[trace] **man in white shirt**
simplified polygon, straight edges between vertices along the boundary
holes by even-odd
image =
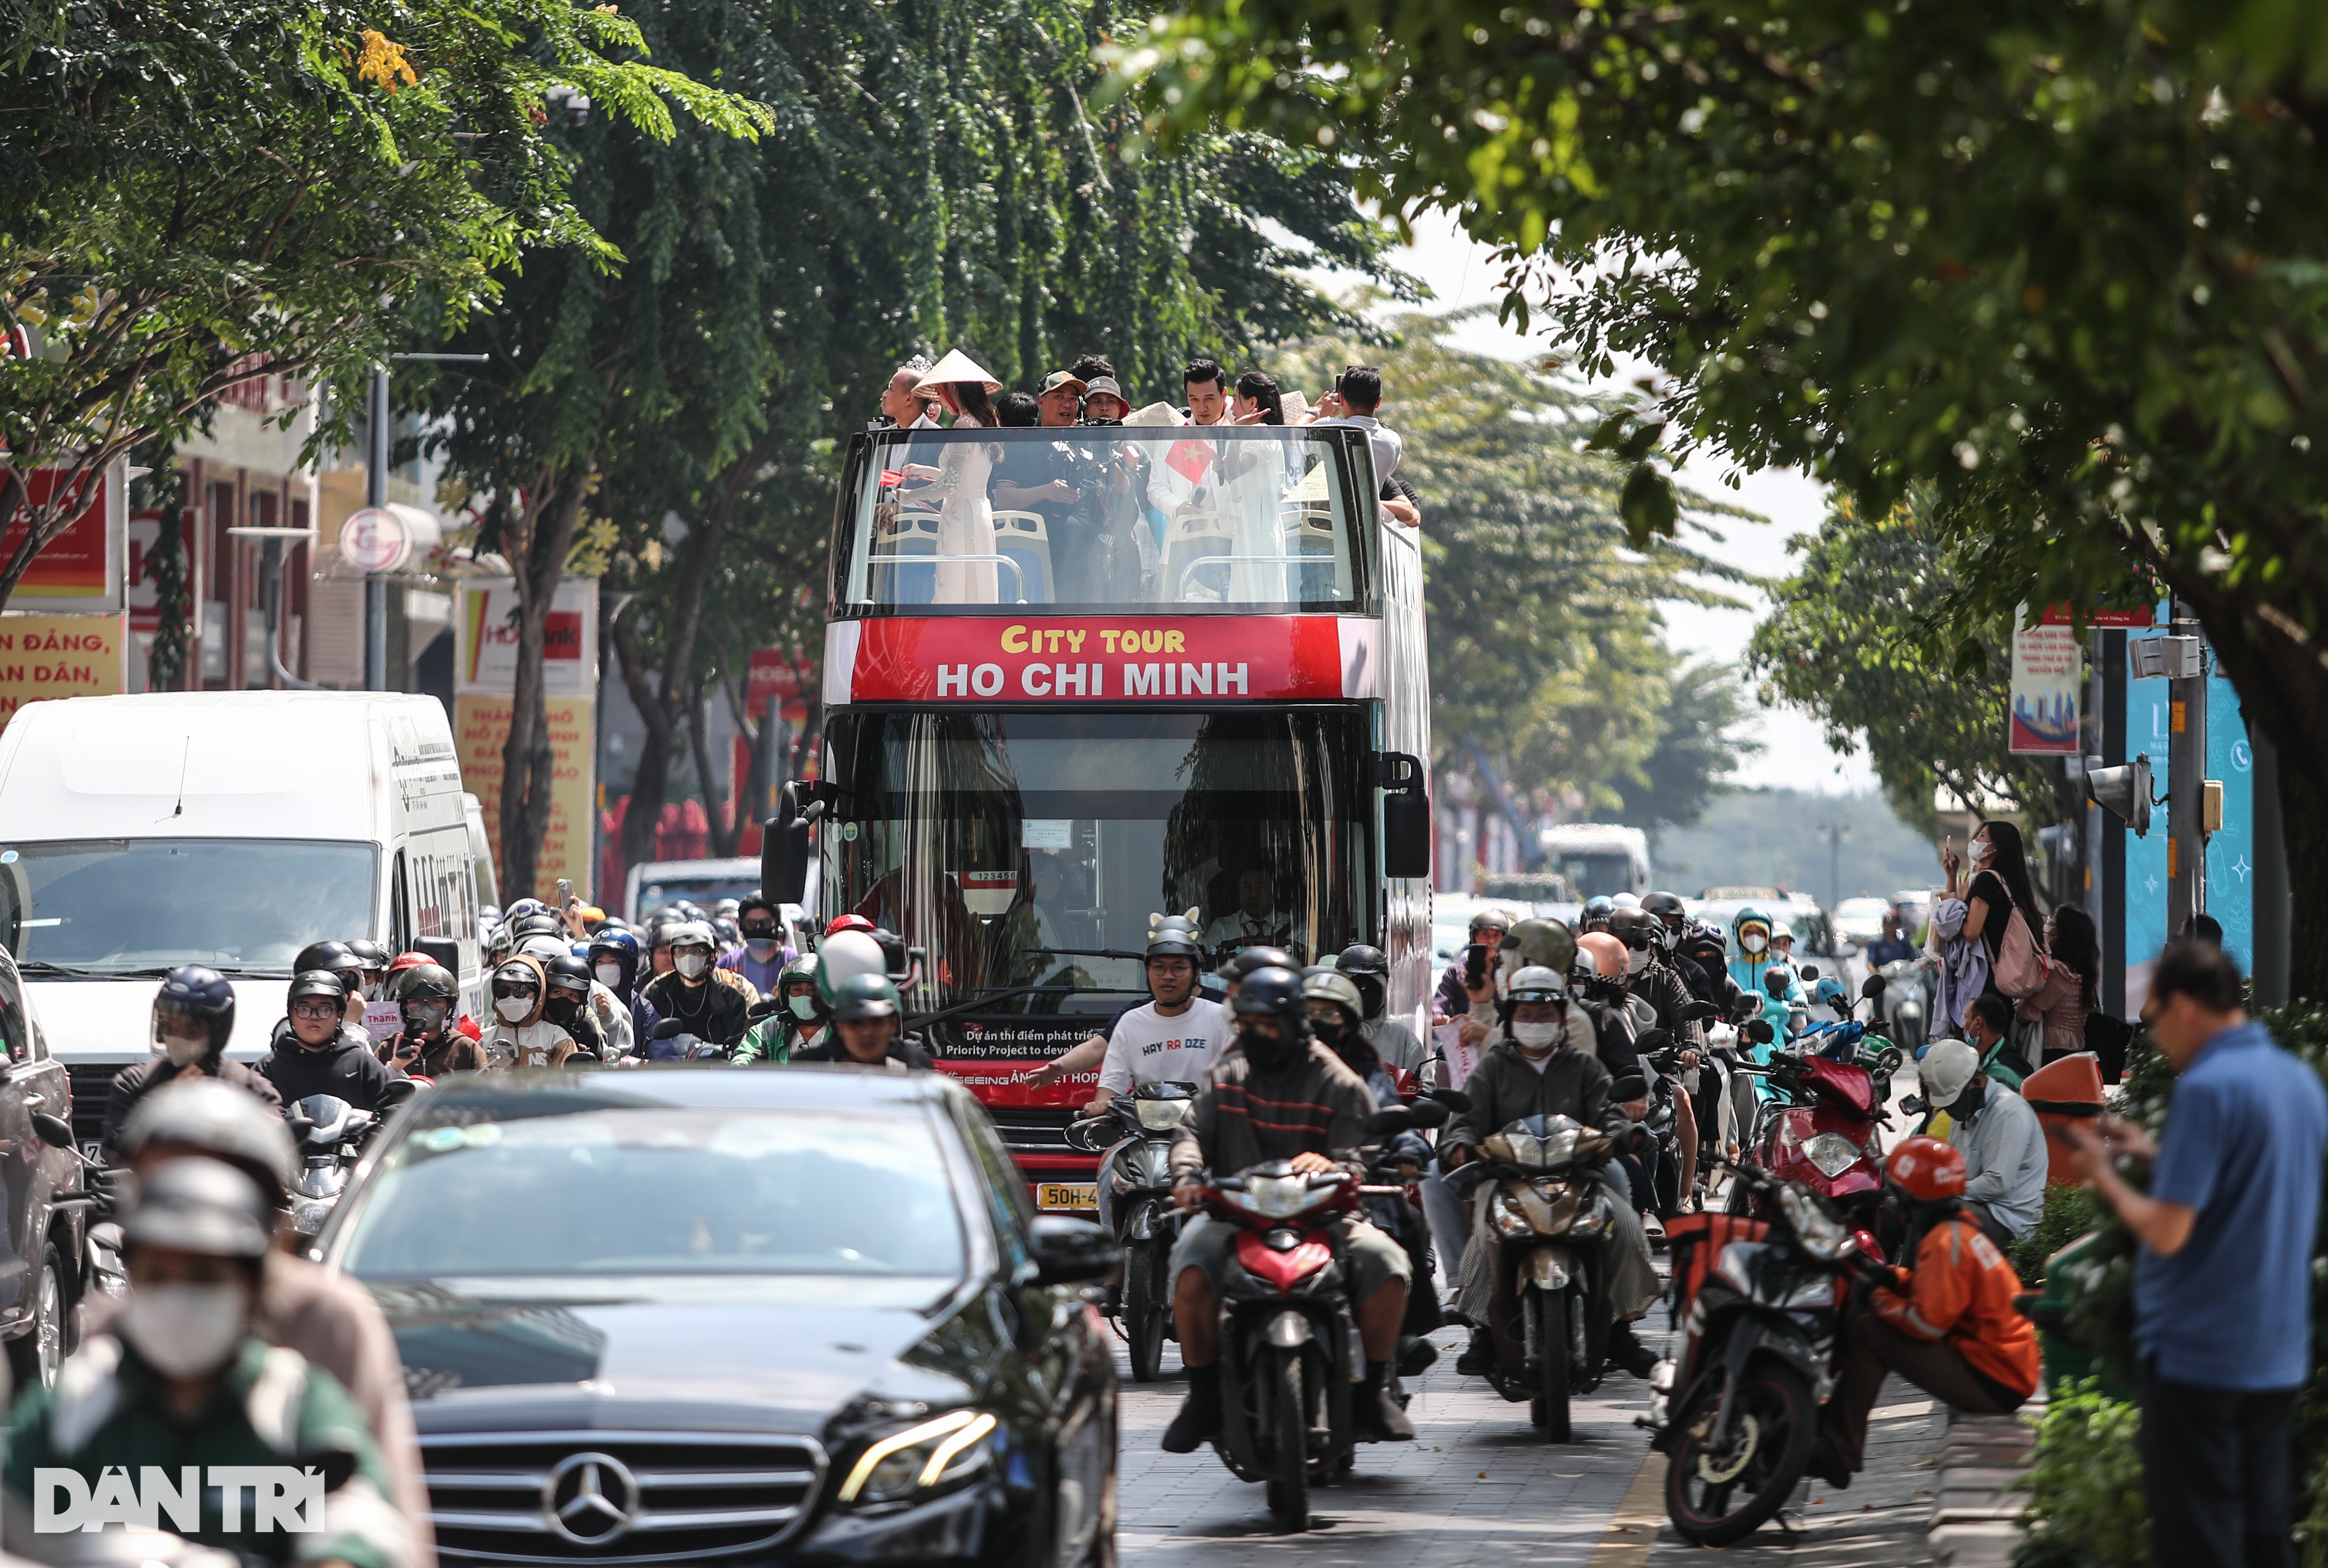
[[[1376,415],[1384,388],[1379,369],[1353,365],[1338,378],[1335,390],[1320,399],[1317,425],[1356,427],[1366,431],[1373,452],[1377,482],[1386,481],[1397,467],[1403,453],[1403,437],[1382,425]]]
[[[912,429],[937,428],[937,403],[915,397],[914,388],[933,368],[926,357],[916,355],[896,368],[881,398],[882,415],[895,426]]]
[[[1203,932],[1206,946],[1227,954],[1251,946],[1283,946],[1290,933],[1290,917],[1274,910],[1274,879],[1265,867],[1249,867],[1241,873],[1237,883],[1238,907],[1213,919]]]
[[[1945,1041],[1934,1044],[1918,1066],[1925,1101],[1935,1108],[1948,1110],[1953,1122],[1948,1142],[1966,1157],[1965,1209],[2001,1245],[2024,1237],[2034,1228],[2042,1208],[2048,1158],[2045,1136],[2035,1113],[2017,1093],[1981,1070],[1982,1063],[2002,1036],[1993,1014],[2003,1013],[2009,1028],[2010,1005],[1995,995],[1976,999],[1967,1028],[1976,1042]]]
[[[1094,1035],[1028,1077],[1028,1087],[1037,1087],[1100,1065],[1099,1086],[1084,1114],[1097,1115],[1112,1099],[1140,1086],[1171,1082],[1201,1084],[1211,1063],[1234,1033],[1225,1009],[1197,991],[1200,951],[1192,921],[1184,916],[1152,916],[1144,966],[1151,1001],[1118,1015],[1105,1035]]]

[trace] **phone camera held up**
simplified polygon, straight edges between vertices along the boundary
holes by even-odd
[[[1466,947],[1464,976],[1467,987],[1476,990],[1487,984],[1489,950],[1485,944],[1474,943]]]

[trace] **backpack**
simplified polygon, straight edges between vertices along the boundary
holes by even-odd
[[[1992,970],[1992,977],[2000,992],[2017,1000],[2033,995],[2045,981],[2049,964],[2018,905],[2008,904],[2008,917]]]

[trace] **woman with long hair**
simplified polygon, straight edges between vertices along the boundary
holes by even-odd
[[[996,554],[996,539],[989,490],[993,468],[1001,453],[998,444],[973,441],[943,443],[935,482],[921,493],[924,498],[941,500],[934,602],[989,604],[998,603],[998,567],[991,559]],[[1001,386],[959,349],[948,353],[914,388],[915,395],[934,397],[955,415],[954,430],[995,428],[1000,422],[990,400]]]
[[[1942,898],[1963,901],[1965,910],[1959,930],[1942,932],[1943,943],[1977,942],[1984,963],[1980,994],[1996,994],[2011,1008],[2020,1000],[2005,994],[1995,982],[1995,966],[2012,913],[2019,912],[2028,927],[2032,942],[2042,944],[2044,923],[2029,875],[2024,845],[2018,826],[2006,820],[1990,820],[1976,829],[1968,846],[1970,878],[1966,880],[1966,860],[1950,850],[1942,859],[1948,880]],[[1962,1016],[1952,1021],[1961,1026]]]
[[[2049,958],[2046,977],[2037,992],[2017,1004],[2016,1014],[2024,1021],[2042,1021],[2043,1029],[2042,1066],[2060,1057],[2086,1050],[2086,1020],[2097,1009],[2100,958],[2097,929],[2090,916],[2077,905],[2062,904],[2049,916],[2043,930]]]
[[[1281,392],[1275,379],[1265,372],[1256,370],[1244,373],[1235,382],[1233,416],[1236,424],[1281,425],[1284,424]]]

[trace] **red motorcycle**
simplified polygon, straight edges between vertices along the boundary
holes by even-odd
[[[1338,1217],[1356,1211],[1363,1197],[1403,1195],[1403,1188],[1362,1186],[1346,1171],[1300,1173],[1288,1162],[1272,1162],[1214,1181],[1198,1194],[1206,1213],[1239,1229],[1221,1281],[1219,1362],[1224,1422],[1214,1449],[1239,1479],[1265,1481],[1270,1509],[1286,1531],[1307,1530],[1310,1484],[1331,1481],[1351,1468],[1356,1440],[1351,1393],[1366,1370],[1346,1263],[1336,1249],[1330,1225]],[[1443,1123],[1448,1108],[1433,1100],[1377,1113],[1374,1129],[1379,1134]]]
[[[1763,1078],[1774,1098],[1762,1108],[1751,1145],[1750,1163],[1779,1181],[1799,1183],[1835,1205],[1856,1230],[1876,1230],[1884,1187],[1879,1128],[1891,1125],[1885,1105],[1901,1053],[1881,1036],[1867,1033],[1863,1024],[1848,1021],[1799,1035],[1769,1066],[1739,1069]],[[1740,1181],[1732,1186],[1729,1212],[1771,1218],[1756,1188]],[[1882,981],[1870,980],[1871,995],[1880,1001]]]

